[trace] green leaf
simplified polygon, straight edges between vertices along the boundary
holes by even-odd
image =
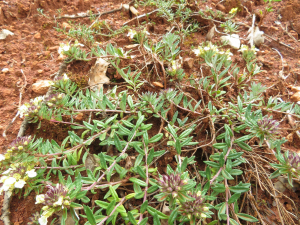
[[[84,205],[83,205],[85,213],[90,224],[92,225],[96,225],[96,221],[95,219],[92,211],[88,206]]]
[[[240,147],[244,150],[248,151],[252,151],[252,148],[247,144],[243,142],[239,142],[237,143],[239,147]]]
[[[106,209],[106,214],[109,215],[110,215],[110,214],[113,210],[116,204],[116,201],[114,200],[112,200],[108,205]]]
[[[143,181],[137,178],[133,177],[132,176],[129,180],[132,182],[144,187],[148,186],[147,185],[146,182]]]
[[[115,191],[115,187],[114,189],[110,184],[109,189],[110,191],[112,196],[117,203],[119,200],[119,198],[117,192]]]
[[[251,222],[259,222],[257,221],[259,220],[254,217],[247,214],[241,213],[236,213],[236,214],[240,219],[245,220]]]
[[[152,162],[154,155],[154,148],[152,148],[149,153],[148,157],[147,158],[147,165],[148,165]]]
[[[123,149],[122,150],[122,146],[121,142],[116,133],[114,135],[114,143],[117,149],[121,152]]]
[[[237,202],[237,200],[240,196],[242,194],[238,193],[234,193],[236,194],[232,195],[228,201],[228,204],[234,203],[236,200]]]
[[[160,221],[157,214],[154,214],[153,217],[153,225],[161,225]]]
[[[239,225],[239,223],[238,222],[231,218],[229,220],[232,225]]]
[[[225,143],[217,143],[213,144],[213,147],[217,149],[223,149],[227,147],[227,144]]]
[[[143,213],[145,212],[148,206],[148,200],[147,200],[144,202],[143,203],[140,208],[140,212]]]
[[[163,213],[150,206],[149,207],[148,205],[147,210],[153,217],[156,213],[157,214],[159,219],[168,219],[169,217]]]
[[[148,220],[148,217],[144,218],[139,224],[140,225],[146,225]]]
[[[224,184],[221,184],[217,183],[217,185],[216,183],[214,187],[211,188],[216,192],[219,193],[225,192],[226,189]]]
[[[223,168],[221,172],[225,179],[229,180],[233,180],[234,178],[229,174],[231,173],[229,173],[225,170]]]
[[[218,223],[218,220],[215,220],[213,221],[206,225],[214,225]]]
[[[146,174],[142,168],[140,167],[142,166],[137,166],[137,171],[142,178],[145,179],[146,179]]]
[[[249,183],[244,183],[240,182],[238,185],[231,187],[229,187],[230,191],[237,193],[241,193],[246,192],[249,190],[251,184]]]
[[[179,139],[176,139],[175,147],[177,152],[177,154],[179,154],[180,156],[181,152],[181,145]]]
[[[134,225],[138,224],[137,223],[135,219],[134,218],[133,214],[129,211],[128,212],[128,217],[130,222]]]
[[[150,139],[149,142],[150,143],[158,142],[163,136],[163,133],[158,133],[160,134],[157,134]]]
[[[169,217],[168,222],[168,224],[174,224],[175,221],[178,215],[178,208],[174,209],[176,210],[173,210]]]

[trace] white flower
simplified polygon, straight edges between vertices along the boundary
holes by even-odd
[[[242,52],[244,51],[247,51],[248,50],[248,46],[244,45],[242,45],[240,49],[241,50],[237,50]]]
[[[14,169],[10,168],[9,169],[3,172],[2,174],[7,174]]]
[[[36,177],[37,174],[34,169],[31,170],[26,172],[26,173],[30,179],[31,178]]]
[[[69,43],[67,44],[62,43],[61,45],[60,43],[60,48],[59,46],[58,52],[60,55],[60,57],[64,57],[64,53],[65,51],[69,51],[70,47]]]
[[[53,203],[54,208],[55,207],[63,204],[63,196],[60,196],[57,202]]]
[[[72,45],[76,47],[79,46],[83,47],[84,45],[78,42],[78,40],[75,40],[74,44]]]
[[[200,55],[200,49],[198,48],[196,49],[194,49],[193,51],[197,57],[198,56]]]
[[[5,156],[2,154],[0,154],[0,161],[1,161],[5,160]]]
[[[209,51],[210,49],[210,47],[206,46],[205,48],[204,46],[204,51]]]
[[[35,204],[39,204],[44,202],[45,200],[45,195],[43,194],[38,195],[36,196],[36,200]]]
[[[18,110],[20,117],[20,118],[24,117],[22,116],[27,113],[28,109],[30,106],[30,104],[28,103],[23,104],[22,106],[20,106]]]
[[[42,225],[47,225],[47,217],[43,216],[41,216],[38,220],[39,224]]]
[[[63,81],[65,81],[69,80],[69,78],[65,72],[63,75]]]
[[[0,183],[6,182],[4,181],[9,177],[7,176],[2,176],[0,179]]]
[[[34,104],[32,105],[38,106],[40,102],[41,102],[45,99],[44,98],[43,96],[38,96],[40,97],[37,97],[34,99],[30,101]]]
[[[3,188],[4,191],[8,191],[13,185],[16,181],[17,180],[13,177],[10,177],[6,179],[4,183],[2,188]]]
[[[19,189],[23,188],[26,183],[23,179],[21,179],[15,183],[14,186],[16,188],[21,188]]]
[[[134,30],[129,29],[129,33],[126,35],[130,37],[130,39],[131,39],[135,38],[133,37],[138,33]]]
[[[142,32],[147,35],[151,35],[150,34],[146,29],[145,27],[144,30]]]

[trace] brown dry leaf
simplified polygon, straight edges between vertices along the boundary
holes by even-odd
[[[162,83],[158,82],[153,82],[153,85],[157,87],[163,88],[164,87]]]
[[[100,165],[99,161],[101,161],[96,157],[95,156],[95,155],[88,153],[88,154],[84,163],[84,165],[86,168],[87,169],[91,170],[93,172],[95,168],[99,167]]]
[[[103,84],[107,83],[110,81],[108,77],[107,78],[106,73],[109,63],[104,60],[105,59],[99,58],[98,58],[94,66],[90,69],[89,74],[89,81],[88,83],[92,90],[95,91],[98,89],[99,91],[103,86]]]
[[[213,26],[209,31],[206,36],[206,41],[211,41],[214,35],[214,30],[215,32],[216,25],[214,24]]]

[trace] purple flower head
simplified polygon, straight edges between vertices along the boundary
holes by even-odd
[[[23,137],[17,137],[10,145],[10,149],[13,150],[21,150],[26,149],[31,140],[31,136],[25,136]]]
[[[300,175],[300,156],[297,154],[289,153],[287,158],[285,155],[284,157],[286,161],[291,167],[291,171],[295,174],[296,174]]]
[[[67,188],[61,184],[57,184],[55,187],[50,185],[47,185],[48,190],[45,195],[45,205],[57,207],[57,206],[61,207],[63,205],[69,205],[69,201],[70,199],[68,195],[67,197],[68,192]]]

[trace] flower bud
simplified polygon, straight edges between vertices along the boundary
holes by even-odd
[[[18,148],[19,150],[23,150],[23,146],[19,146]]]

